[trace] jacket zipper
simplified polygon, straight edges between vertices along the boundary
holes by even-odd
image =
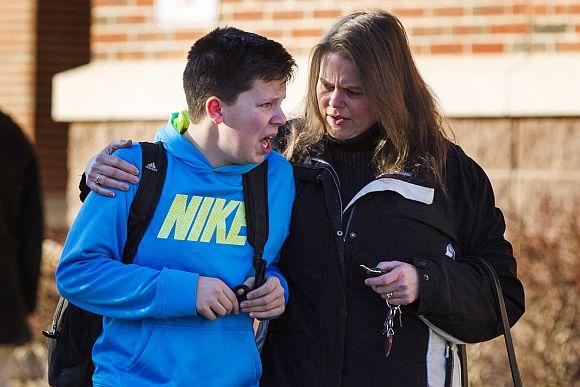
[[[340,204],[340,211],[341,225],[343,220],[343,204],[341,195],[340,190],[340,180],[336,171],[332,165],[326,161],[322,159],[316,158],[312,158],[312,160],[324,165],[321,168],[329,171],[332,177],[336,187]],[[346,241],[350,224],[355,210],[356,204],[355,202],[352,209],[345,227],[344,233],[342,238],[344,243]]]
[[[346,242],[346,240],[348,233],[349,228],[354,212],[356,208],[356,204],[355,202],[352,206],[350,216],[349,214],[348,220],[346,225],[344,234],[343,239],[344,242]]]
[[[340,181],[338,175],[336,171],[332,165],[326,161],[318,158],[312,158],[312,161],[313,160],[322,164],[323,164],[322,169],[325,169],[330,172],[336,187],[340,205],[340,216],[341,222],[342,224],[343,214],[343,206],[342,199],[340,191]]]

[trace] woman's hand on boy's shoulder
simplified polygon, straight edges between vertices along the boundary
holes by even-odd
[[[90,159],[85,169],[86,183],[90,190],[104,196],[113,197],[114,193],[110,188],[126,191],[129,189],[127,182],[136,184],[140,181],[137,176],[139,172],[135,166],[120,158],[112,155],[117,149],[128,148],[132,145],[132,140],[118,140],[110,143],[97,154]]]

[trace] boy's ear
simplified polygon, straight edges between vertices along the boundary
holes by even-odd
[[[206,100],[206,104],[205,105],[207,114],[210,118],[216,125],[220,124],[224,121],[222,110],[222,103],[220,99],[214,96],[212,96]]]

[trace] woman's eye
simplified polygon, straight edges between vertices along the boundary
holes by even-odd
[[[353,96],[354,97],[362,95],[362,92],[350,90],[346,90],[346,92],[349,96]]]
[[[268,102],[261,105],[263,107],[270,108],[272,105],[272,103]]]

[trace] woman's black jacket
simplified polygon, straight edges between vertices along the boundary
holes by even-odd
[[[448,340],[472,343],[489,340],[501,334],[500,323],[491,281],[485,271],[472,257],[480,257],[492,264],[500,279],[511,325],[524,314],[524,294],[522,285],[516,275],[516,264],[510,243],[504,239],[505,224],[501,211],[497,209],[491,185],[483,170],[456,145],[450,144],[445,171],[446,193],[422,176],[419,168],[411,174],[389,175],[370,183],[349,203],[341,202],[339,182],[325,147],[321,144],[299,160],[294,161],[296,191],[290,233],[281,253],[280,268],[288,280],[290,297],[284,314],[271,322],[262,354],[263,368],[262,386],[421,386],[432,380],[428,373],[434,372],[438,360],[433,352],[433,338],[441,338],[423,321],[429,321]],[[398,260],[415,265],[419,274],[420,292],[418,301],[403,308],[402,325],[395,323],[395,334],[390,356],[385,358],[382,332],[386,309],[385,301],[365,285],[359,264],[374,267],[379,261]]]

